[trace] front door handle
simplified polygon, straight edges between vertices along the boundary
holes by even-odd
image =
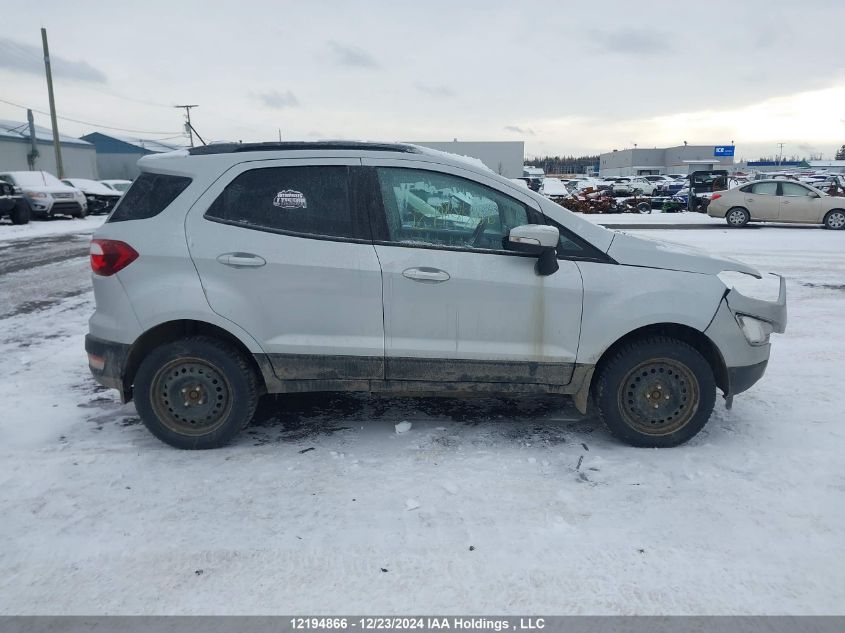
[[[424,267],[420,267],[418,268],[409,268],[403,271],[403,276],[409,279],[425,283],[439,283],[447,281],[450,279],[450,275],[445,271],[436,268]]]
[[[225,265],[236,267],[258,267],[263,266],[267,263],[265,259],[257,255],[251,253],[237,252],[223,253],[217,257],[217,261]]]

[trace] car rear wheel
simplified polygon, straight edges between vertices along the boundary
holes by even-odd
[[[135,378],[136,407],[143,422],[156,437],[174,447],[184,449],[205,449],[221,447],[230,442],[252,419],[258,401],[258,386],[256,374],[244,356],[230,344],[211,337],[198,336],[180,340],[157,348],[142,361]]]
[[[21,201],[18,201],[15,206],[10,212],[10,218],[13,224],[18,225],[27,224],[30,219],[30,210],[27,204]]]
[[[716,387],[711,367],[699,352],[686,343],[666,337],[654,336],[627,344],[615,353],[603,366],[594,387],[593,395],[601,418],[613,435],[634,446],[645,447],[671,447],[685,443],[699,432],[709,419],[715,403]]]
[[[735,207],[728,210],[725,218],[729,226],[736,228],[744,227],[750,220],[750,214],[746,209],[739,207]]]
[[[842,230],[845,226],[845,211],[836,209],[827,213],[824,219],[824,226],[829,229],[836,230]]]

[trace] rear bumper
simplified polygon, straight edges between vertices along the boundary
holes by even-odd
[[[131,397],[131,391],[125,383],[124,376],[129,353],[130,345],[108,341],[89,335],[85,336],[85,348],[88,355],[90,371],[97,382],[105,387],[116,389],[120,392],[122,401],[126,403]]]
[[[732,396],[746,391],[759,381],[765,372],[767,365],[768,359],[754,365],[738,367],[731,367],[727,368],[729,385],[727,393]]]

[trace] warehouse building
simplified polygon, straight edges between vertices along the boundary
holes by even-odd
[[[0,171],[25,171],[31,169],[28,157],[32,150],[29,125],[27,122],[0,120]],[[96,150],[94,146],[86,141],[60,134],[59,138],[65,177],[98,179]],[[57,167],[51,129],[34,125],[35,143],[37,153],[32,168],[48,172],[59,177]]]
[[[96,132],[80,137],[86,141],[96,148],[96,163],[101,179],[116,179],[133,180],[141,173],[136,162],[142,157],[150,154],[167,152],[184,148],[179,145],[157,141],[141,139],[122,138]]]
[[[634,148],[609,152],[600,155],[599,176],[610,177],[658,174],[685,174],[700,170],[721,169],[732,169],[734,165],[734,146],[705,146],[684,145],[666,148]]]
[[[518,178],[522,176],[524,157],[524,141],[488,141],[466,142],[455,139],[450,142],[412,141],[413,144],[418,145],[432,149],[478,159],[493,171],[508,178]]]

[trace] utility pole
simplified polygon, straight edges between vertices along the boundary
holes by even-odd
[[[779,154],[778,165],[780,166],[783,161],[783,147],[785,143],[781,142],[776,145],[778,145],[780,149]]]
[[[27,156],[28,165],[30,170],[35,171],[35,162],[39,155],[37,147],[33,113],[31,109],[27,109],[27,118],[29,129],[29,136],[31,149]]]
[[[49,104],[52,127],[52,131],[58,178],[61,179],[65,177],[62,160],[57,121],[54,95],[52,79],[51,67],[47,37],[47,33],[45,28],[41,28],[41,32],[45,67],[48,89]]]
[[[199,107],[195,104],[188,105],[177,105],[173,107],[180,109],[185,109],[186,115],[187,126],[189,133],[190,143],[190,147],[194,148],[193,133],[193,126],[191,125],[190,112],[191,108]]]

